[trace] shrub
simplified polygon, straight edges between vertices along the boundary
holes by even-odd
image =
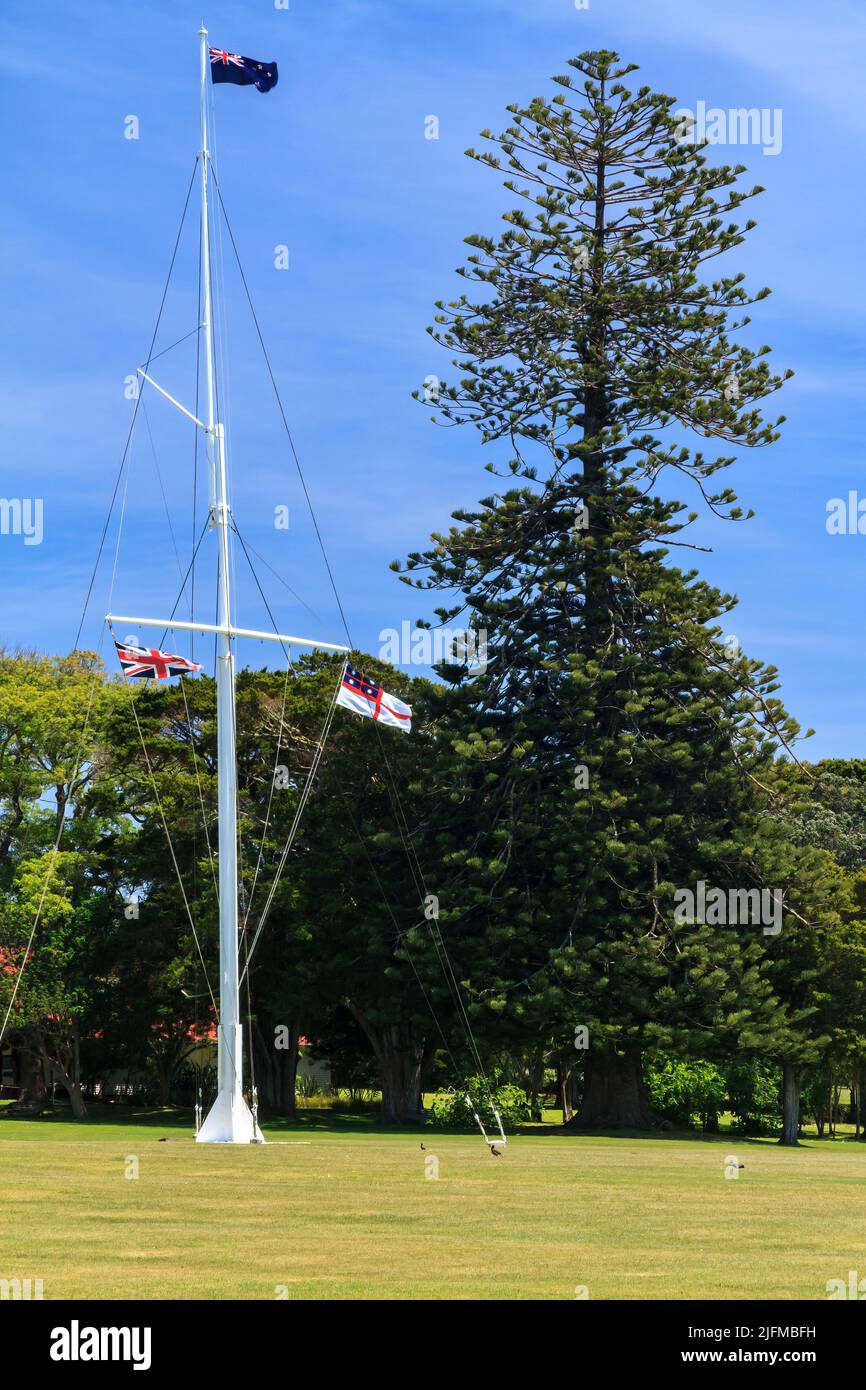
[[[811,1117],[815,1124],[819,1137],[823,1136],[832,1109],[833,1089],[829,1073],[825,1070],[817,1070],[810,1073],[803,1083],[801,1091],[801,1112],[803,1117]]]
[[[518,1086],[503,1081],[500,1074],[493,1074],[488,1079],[488,1085],[480,1075],[468,1078],[464,1087],[436,1096],[432,1105],[431,1113],[434,1125],[439,1128],[461,1130],[472,1129],[475,1123],[471,1109],[476,1109],[491,1139],[498,1131],[490,1102],[491,1096],[506,1131],[531,1120],[531,1107],[523,1090]],[[467,1102],[467,1091],[473,1101],[473,1108]]]
[[[730,1107],[734,1117],[734,1127],[746,1135],[762,1135],[772,1133],[781,1127],[782,1119],[781,1086],[781,1068],[773,1063],[755,1060],[744,1060],[729,1063],[724,1067]]]
[[[677,1128],[689,1128],[699,1125],[706,1130],[717,1129],[719,1112],[725,1107],[727,1090],[724,1076],[714,1064],[703,1060],[689,1061],[666,1060],[662,1063],[650,1064],[644,1077],[652,1107]]]

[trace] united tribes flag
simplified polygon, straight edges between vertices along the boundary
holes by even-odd
[[[401,729],[411,733],[411,707],[396,697],[390,695],[359,672],[348,666],[345,670],[336,703],[361,715]]]

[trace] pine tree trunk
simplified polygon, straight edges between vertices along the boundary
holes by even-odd
[[[255,1053],[255,1080],[260,1102],[265,1112],[272,1115],[290,1118],[296,1116],[296,1085],[299,1055],[300,1025],[294,1024],[288,1025],[288,1047],[276,1047],[273,1040],[274,1029],[262,1028],[257,1017],[253,1022],[252,1041]]]
[[[573,1117],[571,1077],[572,1068],[561,1058],[557,1062],[557,1098],[562,1114],[562,1123],[565,1125],[569,1124]]]
[[[382,1121],[387,1124],[416,1124],[424,1121],[424,1112],[418,1106],[425,1039],[417,1037],[411,1025],[407,1023],[373,1025],[355,1005],[348,1001],[348,1006],[367,1036],[377,1059],[382,1089]]]
[[[526,1083],[525,1090],[532,1120],[540,1120],[542,1116],[541,1093],[544,1082],[544,1055],[542,1051],[530,1057],[525,1068]]]
[[[296,1093],[297,1075],[300,1053],[299,1049],[300,1027],[293,1024],[290,1029],[289,1048],[280,1052],[276,1057],[277,1084],[276,1091],[277,1113],[285,1117],[294,1117],[297,1112],[297,1097]]]
[[[41,1113],[49,1103],[49,1093],[42,1058],[38,1048],[38,1040],[28,1028],[22,1032],[19,1046],[15,1049],[18,1056],[20,1072],[20,1087],[18,1097],[9,1112],[37,1114]]]
[[[55,1062],[56,1069],[59,1073],[61,1083],[66,1091],[74,1118],[79,1119],[86,1117],[87,1111],[84,1099],[81,1081],[75,1077],[74,1072],[71,1076],[65,1065]]]
[[[835,1127],[838,1121],[838,1106],[840,1106],[840,1093],[838,1093],[838,1087],[835,1083],[835,1071],[830,1067],[830,1138],[835,1138]]]
[[[385,1045],[384,1055],[377,1049],[382,1087],[382,1120],[389,1124],[416,1123],[423,1121],[424,1116],[418,1105],[420,1068],[414,1055],[399,1044],[393,1045],[389,1040]]]
[[[255,1070],[255,1080],[261,1109],[267,1114],[277,1114],[277,1070],[275,1054],[267,1045],[261,1029],[258,1017],[253,1017],[249,1042],[252,1054],[251,1072]]]
[[[650,1105],[643,1082],[641,1066],[641,1052],[639,1048],[631,1048],[622,1053],[608,1052],[590,1048],[585,1057],[583,1098],[578,1113],[571,1122],[573,1128],[610,1129],[647,1129],[659,1127],[663,1122]]]
[[[48,1051],[45,1038],[41,1033],[37,1033],[38,1041],[44,1070],[47,1075],[58,1074],[60,1081],[68,1095],[73,1115],[76,1119],[85,1118],[87,1111],[82,1090],[79,1046],[78,1025],[76,1020],[73,1024],[73,1035],[71,1048],[58,1048],[59,1056],[51,1057]]]
[[[429,1077],[429,1071],[436,1054],[438,1039],[434,1036],[425,1040],[420,1063],[417,1103],[417,1111],[426,1118],[424,1105],[425,1082]]]
[[[799,1146],[799,1124],[801,1068],[792,1062],[783,1061],[782,1088],[783,1116],[782,1134],[779,1143],[786,1146]]]
[[[568,1092],[571,1115],[573,1117],[579,1107],[583,1092],[583,1067],[573,1066],[568,1085]]]
[[[73,1116],[77,1119],[85,1118],[87,1111],[80,1082],[71,1080],[64,1074],[63,1083],[67,1091],[70,1101]]]
[[[76,1073],[77,1069],[73,1069],[72,1075],[62,1063],[56,1063],[62,1085],[66,1091],[70,1102],[73,1117],[77,1119],[85,1118],[87,1111],[80,1077]]]

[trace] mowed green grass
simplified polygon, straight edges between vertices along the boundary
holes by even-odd
[[[272,1299],[573,1299],[582,1285],[593,1299],[826,1298],[826,1280],[866,1272],[866,1144],[811,1140],[793,1152],[768,1141],[693,1137],[579,1137],[541,1131],[510,1139],[505,1157],[491,1158],[479,1137],[386,1132],[359,1121],[318,1112],[289,1127],[265,1129],[268,1145],[245,1148],[195,1145],[185,1124],[170,1116],[129,1123],[0,1120],[0,1278],[42,1278],[45,1299],[89,1298]],[[737,1181],[724,1179],[727,1154],[746,1164]],[[138,1179],[123,1176],[132,1156],[138,1158]],[[438,1161],[438,1180],[424,1178],[432,1157]]]

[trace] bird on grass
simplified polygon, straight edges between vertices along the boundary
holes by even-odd
[[[501,1151],[496,1148],[495,1146],[491,1145],[490,1148],[490,1152],[492,1156],[497,1157],[501,1156]]]

